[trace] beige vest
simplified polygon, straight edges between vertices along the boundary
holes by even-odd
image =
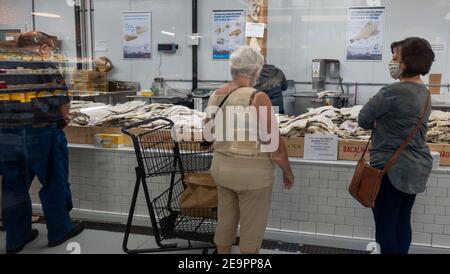
[[[219,115],[215,121],[215,128],[216,140],[214,144],[214,157],[211,172],[216,184],[238,191],[247,190],[256,190],[271,186],[273,184],[274,166],[271,160],[270,153],[263,153],[260,149],[261,144],[258,140],[257,127],[257,121],[255,116],[245,115],[242,113],[239,115],[234,112],[230,112],[235,121],[227,126],[227,107],[242,107],[243,110],[250,105],[257,91],[252,88],[240,88],[231,94],[221,109],[222,113],[222,124],[219,120]],[[218,106],[225,99],[226,95],[217,95],[213,94],[208,104]],[[227,135],[234,137],[231,141],[226,139]],[[243,141],[236,137],[245,137]],[[241,123],[236,122],[239,117]],[[217,139],[222,135],[222,140]],[[255,126],[250,127],[251,123]]]

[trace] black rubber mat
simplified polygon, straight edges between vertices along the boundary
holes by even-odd
[[[369,252],[365,251],[352,250],[348,249],[342,249],[329,247],[309,245],[304,245],[296,243],[291,243],[280,241],[267,239],[262,242],[262,249],[269,250],[291,253],[302,254],[369,254]],[[122,224],[112,223],[101,223],[95,222],[83,221],[85,229],[111,232],[124,233],[126,226]],[[131,230],[131,234],[146,235],[153,236],[153,231],[151,227],[133,226]],[[40,223],[45,224],[45,220],[42,216]],[[239,238],[238,238],[235,245],[239,245]]]

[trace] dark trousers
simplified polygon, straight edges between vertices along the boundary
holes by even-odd
[[[381,254],[408,254],[412,239],[411,218],[411,212],[415,201],[416,195],[407,194],[396,189],[390,181],[386,174],[383,178],[379,194],[376,200],[375,208],[373,209],[373,213],[375,221],[376,231],[376,240],[381,249]]]
[[[29,192],[33,179],[37,176],[42,186],[39,194],[48,229],[48,242],[54,242],[62,239],[74,228],[69,213],[72,208],[71,194],[68,179],[68,153],[67,142],[64,132],[56,126],[38,128],[28,127],[4,128],[0,129],[0,172],[3,176],[2,189],[2,202],[3,224],[6,231],[6,249],[13,249],[23,245],[31,232],[32,227],[31,223],[32,207]]]

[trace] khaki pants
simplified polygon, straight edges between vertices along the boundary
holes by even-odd
[[[246,191],[234,191],[230,189],[218,186],[218,222],[215,237],[215,243],[219,246],[230,246],[234,244],[236,240],[237,230],[238,225],[240,222],[240,247],[241,251],[250,252],[256,252],[260,249],[268,220],[272,194],[272,186],[258,190]]]

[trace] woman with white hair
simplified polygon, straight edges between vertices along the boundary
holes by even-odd
[[[232,81],[228,84],[214,92],[210,99],[208,110],[208,124],[213,124],[214,130],[214,156],[211,169],[211,174],[218,186],[218,223],[215,236],[215,241],[219,254],[229,254],[236,240],[237,228],[240,223],[240,253],[259,253],[267,223],[271,204],[272,188],[274,181],[274,164],[278,165],[283,171],[283,184],[285,188],[290,189],[294,183],[292,171],[289,163],[285,145],[279,135],[277,123],[270,99],[267,95],[252,88],[259,76],[264,63],[263,55],[251,48],[247,46],[238,49],[231,55],[231,69]],[[236,107],[249,110],[253,108],[255,115],[244,115],[243,124],[235,121],[240,119]],[[272,145],[272,149],[262,149],[266,145]],[[249,136],[257,130],[254,140]],[[244,140],[235,138],[240,136],[245,136]],[[233,121],[228,124],[227,118]]]

